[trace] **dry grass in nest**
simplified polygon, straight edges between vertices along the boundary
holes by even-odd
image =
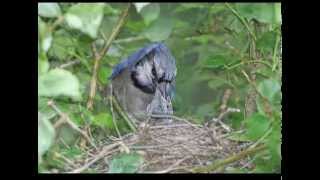
[[[147,125],[142,125],[136,133],[128,134],[122,137],[122,141],[115,139],[99,146],[98,149],[91,150],[90,155],[83,160],[80,166],[69,171],[73,173],[77,173],[92,169],[96,172],[103,173],[108,172],[109,160],[115,155],[121,152],[130,152],[135,151],[144,156],[144,163],[140,168],[138,173],[186,173],[191,172],[191,168],[205,166],[213,163],[217,160],[223,159],[239,152],[244,149],[243,144],[226,138],[227,133],[224,128],[216,124],[210,127],[193,124],[189,122],[175,121],[169,124],[168,124],[155,123]],[[248,164],[248,157],[241,160],[230,164],[227,167],[242,167]],[[214,172],[222,171],[220,169]]]

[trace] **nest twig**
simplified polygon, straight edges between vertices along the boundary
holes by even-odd
[[[228,165],[241,168],[245,164],[251,163],[247,156],[257,151],[255,149],[262,150],[260,146],[246,150],[241,147],[242,143],[228,139],[224,128],[216,124],[216,127],[210,127],[192,124],[193,123],[178,120],[166,125],[157,123],[157,120],[152,119],[154,125],[139,129],[135,132],[123,136],[121,141],[117,140],[108,140],[106,145],[101,144],[99,150],[94,150],[93,155],[82,161],[82,165],[68,172],[73,173],[83,172],[89,168],[101,173],[107,173],[109,165],[107,161],[100,161],[107,157],[111,157],[123,151],[127,152],[135,151],[142,155],[144,159],[144,163],[139,169],[138,173],[164,173],[195,172],[214,172],[218,169],[223,169],[224,166]],[[246,161],[240,163],[240,159]]]

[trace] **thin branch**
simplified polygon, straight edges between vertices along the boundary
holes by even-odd
[[[228,109],[224,111],[220,114],[219,114],[218,118],[213,118],[212,121],[215,122],[219,123],[227,132],[230,132],[231,130],[231,128],[227,125],[221,121],[223,117],[227,115],[228,113],[235,112],[240,112],[240,109],[234,108],[226,108]]]
[[[97,80],[97,74],[99,67],[100,62],[102,58],[106,53],[111,45],[112,41],[114,40],[118,33],[119,33],[120,29],[124,23],[126,17],[127,17],[131,5],[129,2],[129,4],[125,10],[124,10],[119,18],[117,25],[113,28],[112,32],[108,40],[108,41],[105,42],[104,46],[100,52],[99,55],[96,56],[94,60],[94,64],[92,77],[90,83],[90,92],[87,104],[87,109],[92,109],[93,107],[93,103],[96,92]]]
[[[158,149],[160,147],[171,147],[177,145],[182,144],[186,142],[188,142],[194,139],[196,139],[206,134],[206,131],[205,133],[201,133],[197,135],[186,139],[182,141],[174,142],[170,144],[154,145],[137,146],[131,146],[130,148],[138,150],[136,149]]]
[[[96,45],[93,41],[91,44],[91,46],[92,52],[95,59],[98,59],[99,57],[98,51],[97,50]]]
[[[112,103],[120,115],[127,123],[131,129],[132,130],[135,132],[137,129],[135,124],[130,119],[126,114],[121,108],[121,107],[114,96],[112,97],[114,98],[111,98]]]
[[[59,139],[62,144],[67,148],[65,149],[70,149],[70,146],[66,143],[62,137],[59,138]]]
[[[61,159],[65,161],[65,162],[71,166],[71,168],[75,168],[76,166],[76,165],[73,161],[61,154],[57,152],[54,153],[56,157]]]
[[[131,37],[124,39],[119,39],[114,41],[114,43],[130,43],[136,41],[144,40],[147,39],[143,36],[138,36],[136,37]]]
[[[112,144],[105,147],[103,149],[99,154],[94,157],[95,158],[81,167],[70,172],[68,173],[79,173],[87,169],[93,164],[99,160],[107,155],[112,153],[118,151],[118,149],[116,149],[112,151],[111,150],[117,147],[121,144],[121,142],[117,142],[117,143]]]
[[[222,127],[223,128],[228,132],[232,131],[231,130],[231,128],[229,126],[222,122],[223,117],[225,117],[228,113],[233,112],[240,112],[240,109],[233,108],[227,107],[227,104],[230,98],[232,93],[231,89],[226,89],[222,98],[222,102],[219,108],[220,109],[220,113],[217,118],[212,118],[211,122],[219,123]],[[209,121],[209,123],[208,126],[210,123]]]
[[[125,19],[127,16],[128,15],[131,4],[129,3],[127,7],[122,13],[122,14],[119,19],[117,24],[113,30],[108,40],[105,44],[105,45],[101,51],[100,54],[102,57],[106,53],[110,46],[112,42],[115,38],[119,32],[121,27],[123,26]]]
[[[61,115],[60,117],[55,123],[53,126],[55,129],[59,128],[61,125],[65,123],[65,121],[63,117]]]
[[[223,112],[227,110],[227,105],[230,98],[232,94],[232,90],[230,89],[226,89],[222,98],[222,102],[219,109],[220,109],[220,112]]]
[[[252,148],[249,148],[236,154],[212,164],[208,166],[202,167],[197,167],[192,169],[192,172],[197,173],[206,173],[214,171],[222,167],[224,167],[228,164],[233,163],[246,157],[249,155],[251,155],[257,153],[266,149],[268,147],[265,145],[260,145],[260,146]]]
[[[113,105],[112,100],[113,96],[112,93],[113,95],[113,90],[112,83],[110,83],[110,93],[111,95],[109,96],[110,104],[110,108],[112,116],[112,120],[119,138],[122,140],[122,137],[118,128],[115,118],[113,110]]]
[[[225,3],[225,4],[231,11],[240,21],[246,28],[248,32],[255,41],[256,39],[256,38],[254,34],[250,28],[248,24],[240,14],[233,8],[227,3]]]
[[[236,108],[227,108],[227,109],[220,114],[219,114],[218,118],[213,118],[213,121],[221,121],[224,116],[229,113],[234,112],[241,112],[241,110]]]
[[[81,134],[92,146],[96,148],[96,146],[86,133],[79,128],[72,120],[70,120],[69,116],[65,113],[62,112],[55,104],[51,99],[48,103],[49,108],[50,107],[58,113],[64,121],[66,123],[73,129]]]
[[[263,140],[265,140],[265,138],[269,136],[273,129],[271,126],[268,131],[266,131],[264,135],[259,138],[255,143],[250,146],[250,148],[254,148],[255,147],[259,144],[262,143]]]
[[[280,42],[280,36],[277,34],[276,40],[273,52],[273,64],[272,71],[275,71],[276,68],[279,63],[279,59],[278,61],[279,58],[277,58],[277,52]]]
[[[59,68],[66,68],[80,63],[82,61],[78,60],[73,60],[75,61],[71,61],[67,63],[60,65]]]
[[[228,71],[229,70],[233,69],[241,65],[248,64],[256,64],[260,63],[258,64],[263,64],[269,67],[270,68],[272,68],[272,64],[271,66],[268,62],[261,60],[263,59],[258,59],[260,60],[255,60],[243,61],[239,63],[232,66],[229,66],[225,65],[225,67]]]
[[[148,128],[150,129],[154,129],[167,128],[165,129],[171,128],[184,127],[188,127],[191,125],[181,124],[174,124],[172,125],[162,125],[152,126]]]
[[[100,33],[105,43],[107,40],[107,39],[105,35],[101,29],[100,32]],[[115,42],[115,41],[114,40],[114,42]]]

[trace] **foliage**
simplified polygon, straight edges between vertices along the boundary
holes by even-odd
[[[109,174],[110,173],[133,173],[137,171],[140,165],[142,165],[143,161],[143,159],[140,154],[134,153],[130,153],[132,154],[121,154],[113,158],[110,164]]]
[[[51,145],[52,145],[55,133],[55,131],[53,127],[46,117],[42,116],[41,113],[38,113],[38,154],[39,162],[41,162],[41,158],[44,153],[48,150]]]
[[[63,131],[72,131],[73,133],[63,133],[52,126],[60,119],[59,112],[46,104],[49,100],[53,100],[58,110],[68,115],[71,120],[82,129],[89,126],[95,138],[115,135],[115,127],[113,123],[113,118],[118,122],[119,130],[123,133],[129,132],[126,122],[117,116],[113,117],[105,96],[105,89],[109,83],[108,78],[115,64],[146,44],[155,41],[163,41],[170,49],[175,57],[178,70],[176,94],[174,102],[174,111],[179,116],[189,117],[198,123],[203,123],[219,115],[219,109],[225,89],[231,89],[232,93],[227,106],[241,109],[241,113],[231,113],[223,120],[235,130],[245,129],[245,133],[235,134],[229,138],[238,141],[245,141],[266,143],[269,149],[265,152],[257,154],[254,158],[255,169],[229,169],[230,172],[280,172],[281,148],[281,66],[281,5],[277,3],[237,3],[233,4],[211,3],[133,3],[124,25],[106,54],[101,60],[97,75],[97,88],[93,110],[88,110],[86,106],[90,89],[90,81],[93,71],[94,62],[93,43],[99,51],[110,35],[122,11],[126,8],[127,4],[113,3],[39,3],[38,12],[38,140],[39,171],[49,171],[52,167],[57,169],[62,168],[61,162],[57,162],[56,153],[64,154],[70,158],[74,158],[74,154],[81,154],[79,148],[67,149],[58,139],[65,139],[70,146],[78,143],[77,139],[81,136],[66,126]],[[142,161],[140,156],[133,154],[125,154],[113,158],[109,172],[135,172]],[[253,92],[257,92],[253,102],[256,109],[251,115],[246,113],[249,107],[248,98]]]

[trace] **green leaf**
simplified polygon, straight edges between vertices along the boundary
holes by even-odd
[[[68,56],[73,56],[71,55],[75,54],[76,47],[80,46],[82,44],[78,43],[77,39],[72,37],[63,29],[59,29],[58,31],[54,32],[52,46],[48,52],[49,57],[55,57],[62,61],[64,61],[68,59]]]
[[[281,87],[278,81],[272,79],[268,79],[259,83],[258,87],[258,91],[271,102],[274,102],[276,95],[280,93]]]
[[[61,11],[59,6],[58,3],[38,3],[38,14],[43,17],[54,18],[52,17],[57,17],[61,15]]]
[[[76,157],[81,155],[82,154],[83,154],[82,150],[77,147],[71,147],[68,149],[62,149],[62,154],[68,158],[76,158]]]
[[[257,113],[255,114],[254,114],[249,118],[244,121],[246,121],[247,129],[246,135],[252,140],[256,140],[260,138],[260,137],[264,135],[264,134],[268,128],[270,123],[267,117],[261,114]]]
[[[51,97],[65,96],[73,98],[75,100],[79,100],[81,99],[81,95],[79,89],[79,82],[76,76],[75,76],[71,73],[70,72],[63,69],[57,69],[50,70],[48,73],[44,74],[38,78],[38,93],[40,96]]]
[[[112,120],[112,116],[108,113],[101,113],[97,115],[94,118],[92,123],[98,126],[99,126],[110,129],[114,129],[114,125]]]
[[[79,106],[79,112],[82,112],[84,116],[84,119],[87,120],[85,121],[89,123],[93,121],[94,117],[94,116],[91,111],[86,108],[87,107]]]
[[[114,26],[117,24],[118,18],[117,16],[105,16],[103,19],[103,20],[101,24],[100,28],[103,33],[105,37],[109,37],[111,34]],[[129,21],[128,22],[129,24]]]
[[[99,70],[98,74],[98,78],[100,82],[101,82],[105,85],[109,82],[108,78],[111,74],[112,70],[111,72],[111,68],[107,67],[101,67]]]
[[[133,33],[140,33],[144,31],[147,27],[145,23],[142,21],[127,21],[127,24],[126,22],[125,27],[129,28],[127,29],[129,30]]]
[[[274,46],[276,41],[277,34],[275,32],[271,31],[264,33],[257,41],[256,45],[259,50],[265,53],[272,53],[273,51]]]
[[[49,49],[51,45],[52,40],[52,36],[51,32],[45,22],[44,23],[38,15],[38,30],[39,34],[38,35],[38,39],[40,39],[40,53],[42,49],[45,52],[47,52]]]
[[[40,75],[47,72],[49,69],[49,62],[48,62],[46,54],[45,54],[42,50],[38,56],[38,72],[39,74],[37,75]]]
[[[281,3],[275,3],[275,17],[276,15],[275,20],[276,22],[281,23],[282,21],[281,7]]]
[[[278,19],[279,19],[278,15],[276,12],[278,12],[278,10],[276,11],[276,6],[273,5],[275,4],[269,3],[237,3],[236,5],[236,9],[238,10],[241,15],[249,19],[255,19],[261,22],[268,23],[279,23]]]
[[[84,33],[88,35],[92,38],[95,39],[97,36],[99,27],[101,23],[103,18],[104,12],[103,12],[105,4],[104,3],[88,4],[90,3],[82,4],[84,3],[79,3],[79,4],[72,6],[68,11],[65,16],[67,22],[70,27],[79,30]]]
[[[160,13],[160,8],[159,4],[155,3],[153,3],[146,5],[140,12],[140,13],[143,18],[146,25],[148,25],[153,21],[157,19]]]
[[[136,153],[132,153],[130,154],[121,154],[113,158],[111,162],[110,167],[108,172],[111,173],[133,173],[137,172],[138,168],[142,165],[143,161],[143,157],[140,155]]]
[[[59,114],[50,107],[48,105],[49,98],[39,97],[38,95],[38,111],[42,113],[40,114],[47,119],[50,120],[55,117],[55,116]]]
[[[41,163],[41,158],[44,153],[49,149],[53,142],[54,141],[55,131],[52,125],[46,117],[44,116],[39,112],[38,113],[38,157],[39,159],[38,164]]]
[[[136,8],[137,12],[140,12],[143,8],[149,4],[151,3],[134,3],[134,5]]]
[[[161,41],[167,39],[170,35],[172,31],[173,27],[173,19],[171,18],[165,17],[163,16],[159,18],[151,23],[149,27],[143,32],[144,36],[147,38],[151,41]]]
[[[119,14],[120,11],[117,9],[113,8],[110,4],[106,4],[104,10],[105,15],[115,15]]]
[[[223,67],[226,63],[227,60],[226,60],[225,56],[221,55],[213,55],[215,56],[211,56],[204,61],[203,66],[207,68],[219,68]]]

